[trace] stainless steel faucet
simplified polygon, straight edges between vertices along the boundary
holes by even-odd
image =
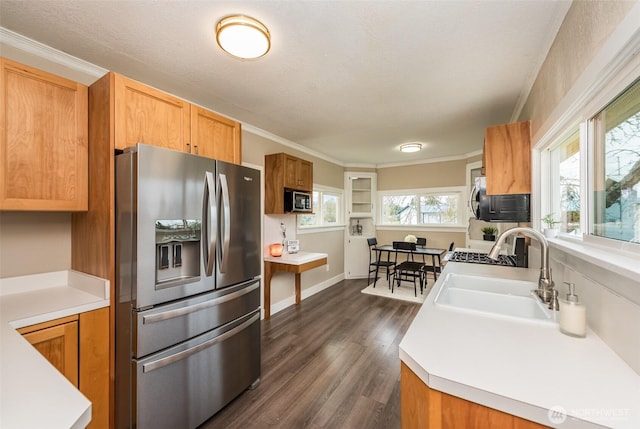
[[[541,249],[541,262],[540,273],[538,283],[538,288],[536,292],[542,301],[548,304],[550,309],[558,310],[556,303],[557,299],[557,292],[554,288],[554,283],[551,277],[551,270],[549,266],[549,254],[548,243],[543,234],[529,227],[514,227],[504,232],[500,235],[488,254],[489,258],[496,260],[507,237],[514,234],[521,233],[536,239],[540,243]]]

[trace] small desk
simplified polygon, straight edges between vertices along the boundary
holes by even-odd
[[[413,251],[406,250],[402,249],[394,249],[392,245],[381,245],[374,248],[374,250],[379,251],[379,261],[382,252],[387,252],[387,260],[389,260],[390,254],[393,252],[405,253],[410,254],[431,256],[432,260],[432,265],[433,269],[434,279],[437,280],[437,272],[436,267],[440,267],[441,263],[441,256],[447,252],[447,249],[433,248],[424,248],[418,247]],[[436,266],[436,259],[437,258],[438,263]],[[377,277],[377,271],[376,273],[376,279]]]
[[[324,253],[300,252],[294,254],[289,254],[285,253],[280,257],[275,257],[268,255],[264,255],[264,319],[270,319],[270,304],[271,280],[273,273],[278,271],[295,273],[295,301],[298,305],[301,301],[301,273],[308,270],[328,264],[327,263],[328,254]]]

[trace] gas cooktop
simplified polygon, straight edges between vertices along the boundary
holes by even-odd
[[[489,259],[486,253],[473,252],[459,251],[455,251],[452,256],[447,260],[450,262],[461,262],[483,264],[516,267],[516,257],[511,255],[499,255],[498,260]]]

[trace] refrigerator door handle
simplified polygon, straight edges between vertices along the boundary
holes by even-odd
[[[220,305],[226,302],[231,301],[254,291],[261,285],[258,281],[253,285],[226,295],[207,301],[181,308],[165,311],[159,313],[143,316],[142,321],[143,324],[147,324],[160,322],[174,318],[185,316],[192,313]]]
[[[215,225],[217,221],[214,190],[214,178],[212,172],[207,171],[205,174],[202,213],[202,246],[206,277],[213,275],[213,270],[215,259],[216,235],[216,229],[210,226]]]
[[[226,174],[219,174],[220,184],[220,200],[222,205],[221,209],[222,213],[222,218],[220,222],[221,229],[220,233],[222,242],[222,248],[220,252],[220,265],[219,269],[221,273],[225,273],[228,265],[228,260],[230,241],[230,225],[231,219],[230,208],[229,189]]]

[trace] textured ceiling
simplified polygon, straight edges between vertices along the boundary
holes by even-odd
[[[379,165],[458,156],[482,150],[484,127],[514,120],[571,2],[547,0],[371,1],[192,1],[140,0],[118,1],[58,0],[0,1],[0,26],[86,61],[169,92],[255,127],[348,165]],[[259,18],[272,32],[272,49],[263,59],[238,62],[215,46],[214,26],[220,18],[236,12]],[[416,140],[425,143],[423,151],[409,155],[398,152],[399,144]]]

